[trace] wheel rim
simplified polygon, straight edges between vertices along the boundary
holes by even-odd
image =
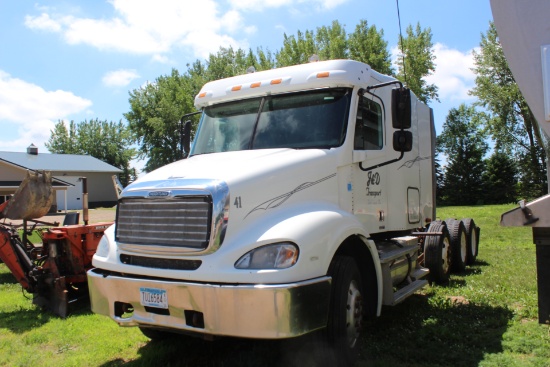
[[[462,262],[463,263],[467,262],[466,261],[467,255],[467,241],[466,234],[463,232],[462,232],[460,240],[460,249],[461,253],[460,254]]]
[[[442,269],[444,273],[448,273],[450,266],[450,244],[448,238],[443,239],[442,259]]]
[[[362,297],[358,286],[356,281],[352,280],[349,287],[347,300],[346,317],[346,331],[348,342],[349,347],[352,348],[354,347],[356,343],[360,333],[362,324]]]

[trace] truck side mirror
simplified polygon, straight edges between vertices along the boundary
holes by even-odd
[[[182,146],[184,150],[183,154],[183,158],[187,158],[190,152],[191,132],[191,122],[192,121],[188,120],[184,123],[183,129],[182,140]]]
[[[393,135],[393,148],[395,151],[404,152],[408,152],[412,150],[413,137],[411,132],[409,131],[405,131],[399,130],[401,131],[395,131]]]
[[[392,98],[391,102],[392,108],[392,127],[396,129],[409,129],[411,126],[411,100],[410,89],[402,87],[392,89]]]

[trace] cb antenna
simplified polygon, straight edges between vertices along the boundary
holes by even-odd
[[[404,75],[405,81],[408,85],[407,81],[406,66],[405,61],[405,57],[403,39],[401,26],[400,15],[399,4],[399,0],[396,0],[399,29],[400,41],[400,46],[402,54],[403,73]]]

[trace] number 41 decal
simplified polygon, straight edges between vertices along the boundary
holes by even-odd
[[[239,196],[238,195],[235,199],[234,204],[236,207],[237,208],[242,208],[241,203],[241,197]]]

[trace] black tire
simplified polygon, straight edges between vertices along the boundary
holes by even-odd
[[[467,252],[468,250],[467,259],[467,264],[470,265],[474,264],[479,250],[479,228],[476,227],[474,220],[470,218],[468,218],[461,220],[465,228],[467,240]]]
[[[452,249],[450,243],[450,236],[445,222],[432,222],[427,232],[441,232],[441,235],[427,236],[424,245],[424,266],[430,270],[429,280],[437,284],[445,284],[449,281],[452,258]]]
[[[353,258],[346,256],[336,256],[331,263],[329,270],[329,275],[332,276],[332,285],[329,314],[329,318],[326,331],[329,346],[334,353],[334,358],[338,366],[350,366],[354,364],[358,357],[359,343],[365,318],[364,311],[364,304],[362,295],[365,294],[360,273],[357,264]]]
[[[446,222],[449,233],[452,252],[452,256],[451,269],[452,272],[460,273],[465,271],[469,254],[467,235],[463,222],[458,220],[452,219],[448,219],[444,222]]]
[[[144,335],[153,341],[159,341],[167,339],[171,337],[174,337],[174,333],[169,332],[153,328],[145,327],[139,327],[139,328],[143,335]]]

